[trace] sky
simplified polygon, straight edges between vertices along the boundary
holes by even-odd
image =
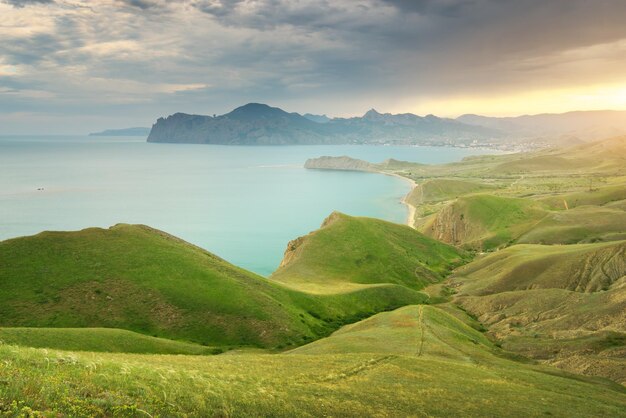
[[[152,0],[0,0],[0,134],[79,134],[109,128],[149,126],[159,117],[174,113],[223,114],[247,102],[262,102],[290,111],[353,117],[375,107],[379,112],[429,114],[452,118],[469,112],[497,116],[598,109],[626,109],[626,0],[198,0],[178,1]]]

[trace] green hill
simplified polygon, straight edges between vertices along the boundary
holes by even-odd
[[[336,292],[386,284],[400,285],[410,289],[418,290],[429,284],[442,280],[452,268],[463,263],[467,258],[464,252],[425,236],[408,227],[374,219],[352,217],[335,212],[325,222],[320,229],[290,242],[280,267],[270,278],[275,281],[294,288],[315,292]]]
[[[493,344],[482,334],[453,316],[436,307],[420,305],[421,306],[408,306],[394,311],[378,314],[355,324],[345,326],[328,337],[298,348],[289,353],[296,354],[384,353],[388,354],[418,356],[440,356],[448,359],[465,360],[475,357],[483,357],[494,349]]]
[[[76,351],[107,352],[150,354],[185,354],[192,355],[215,354],[222,350],[195,344],[154,337],[119,329],[95,328],[17,328],[0,328],[0,343],[29,347]]]
[[[446,285],[456,293],[454,301],[473,315],[489,329],[489,334],[501,341],[504,348],[577,373],[603,376],[626,384],[626,319],[624,315],[626,303],[626,242],[622,242],[562,246],[516,245],[481,258],[457,270]]]
[[[546,215],[546,211],[537,203],[526,199],[481,194],[460,197],[442,209],[423,223],[419,228],[423,233],[431,237],[453,245],[459,245],[477,249],[489,249],[508,244],[516,239],[533,226]]]
[[[550,210],[544,206],[544,201],[555,206],[557,200],[563,201],[564,197],[552,197],[538,200],[483,194],[476,194],[461,197],[448,203],[431,216],[423,220],[418,227],[420,231],[429,236],[447,243],[473,249],[488,250],[516,243],[569,244],[623,239],[626,235],[626,212],[619,207],[587,206],[576,206],[567,210]],[[607,192],[597,196],[596,201],[604,201],[617,195]],[[582,199],[583,193],[576,193]]]
[[[76,232],[47,232],[32,236],[0,242],[0,259],[4,260],[0,273],[0,326],[10,327],[77,328],[117,328],[149,335],[216,346],[255,346],[273,348],[296,346],[328,334],[340,326],[379,312],[426,301],[427,295],[383,278],[369,286],[318,286],[316,294],[287,287],[236,267],[210,253],[162,232],[144,226],[118,225],[109,229],[92,228]],[[406,264],[414,261],[405,252],[391,248],[384,256]],[[442,245],[443,255],[439,256],[433,251],[428,253],[427,260],[437,261],[457,252]],[[361,220],[356,224],[365,230],[373,221]],[[404,239],[418,234],[408,228],[396,226],[409,232]],[[441,278],[428,270],[430,280]],[[342,251],[328,246],[328,252]]]
[[[47,415],[88,416],[269,416],[285,417],[324,416],[565,416],[569,417],[624,416],[626,393],[623,387],[607,381],[571,375],[552,368],[515,362],[499,356],[486,338],[443,310],[430,307],[409,307],[379,315],[341,330],[331,337],[289,354],[242,354],[211,356],[165,356],[126,354],[58,352],[0,345],[0,402],[3,414],[28,416]]]
[[[427,203],[437,202],[454,199],[461,196],[473,193],[494,189],[494,186],[477,182],[451,179],[429,179],[420,183],[412,190],[407,198],[407,202],[415,206]]]
[[[240,344],[271,346],[298,339],[305,335],[312,335],[308,325],[302,322],[300,314],[315,322],[303,309],[294,307],[290,298],[290,292],[254,274],[238,268],[211,254],[171,236],[145,226],[118,225],[108,229],[91,228],[77,232],[45,232],[37,235],[0,242],[0,259],[4,260],[0,274],[0,326],[81,328],[88,327],[119,328],[162,337],[187,340],[211,345]]]
[[[626,184],[620,181],[619,184],[612,184],[605,187],[594,188],[591,190],[584,190],[543,197],[538,200],[554,210],[561,210],[565,208],[565,203],[570,210],[579,206],[592,205],[601,206],[616,202],[621,201],[626,199]],[[593,187],[593,179],[591,179],[591,184]]]
[[[463,280],[463,294],[482,295],[519,290],[556,288],[580,292],[592,292],[607,290],[618,283],[626,274],[626,242],[560,246],[516,245],[486,256],[458,269],[455,273],[456,280]]]
[[[624,318],[624,302],[626,298],[626,290],[623,286],[604,292],[584,293],[574,292],[561,289],[534,289],[522,291],[512,291],[483,296],[459,296],[454,300],[488,328],[490,335],[499,340],[504,349],[559,367],[574,373],[605,377],[626,385],[626,324]]]
[[[571,244],[604,241],[620,240],[626,238],[626,211],[619,208],[596,206],[581,206],[565,211],[548,212],[545,217],[531,227],[532,228],[520,236],[515,242],[519,243],[562,244]]]

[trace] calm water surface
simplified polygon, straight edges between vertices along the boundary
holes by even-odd
[[[307,158],[329,155],[335,156],[346,155],[375,162],[390,158],[427,163],[439,163],[460,160],[463,156],[488,153],[478,150],[431,147],[334,146],[246,147],[146,143],[143,139],[128,138],[58,137],[0,137],[0,240],[50,230],[76,230],[92,226],[107,227],[117,223],[142,223],[161,229],[215,253],[233,263],[264,275],[271,273],[278,265],[288,241],[317,228],[326,216],[336,210],[352,215],[375,217],[399,223],[405,223],[407,208],[399,202],[409,189],[409,184],[395,177],[366,173],[305,170],[302,166]]]

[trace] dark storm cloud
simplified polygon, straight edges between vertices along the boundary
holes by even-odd
[[[422,47],[426,51],[451,47],[449,56],[461,52],[467,56],[467,45],[474,45],[480,55],[488,51],[494,59],[500,54],[521,50],[548,51],[612,41],[626,37],[626,27],[623,23],[626,12],[626,2],[621,0],[598,0],[591,2],[587,0],[460,0],[385,0],[366,2],[343,2],[333,1],[293,2],[285,0],[199,0],[191,3],[198,9],[214,17],[222,25],[251,28],[267,31],[283,24],[304,30],[326,32],[353,42],[355,47],[364,49],[370,45],[392,51],[408,49],[418,56]],[[367,10],[373,14],[385,6],[395,9],[395,14],[382,13],[379,19],[372,19]]]
[[[535,49],[586,45],[622,38],[626,35],[626,31],[622,23],[626,14],[626,2],[619,0],[598,0],[591,2],[586,0],[431,0],[382,0],[386,4],[391,5],[403,13],[411,13],[427,17],[435,24],[429,28],[429,37],[443,35],[446,39],[451,38],[463,45],[464,35],[470,35],[470,40],[477,39],[484,43],[484,47],[491,49],[495,46],[494,53],[501,52],[499,47],[506,48],[527,47]],[[419,34],[419,28],[415,27],[415,34]]]

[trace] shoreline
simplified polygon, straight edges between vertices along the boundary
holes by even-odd
[[[418,185],[415,181],[411,179],[395,173],[386,172],[382,171],[374,171],[374,173],[382,174],[399,178],[409,183],[411,187],[408,193],[405,194],[401,200],[401,203],[407,206],[409,212],[405,223],[411,228],[415,229],[415,221],[416,207],[408,202],[407,199],[408,197]]]

